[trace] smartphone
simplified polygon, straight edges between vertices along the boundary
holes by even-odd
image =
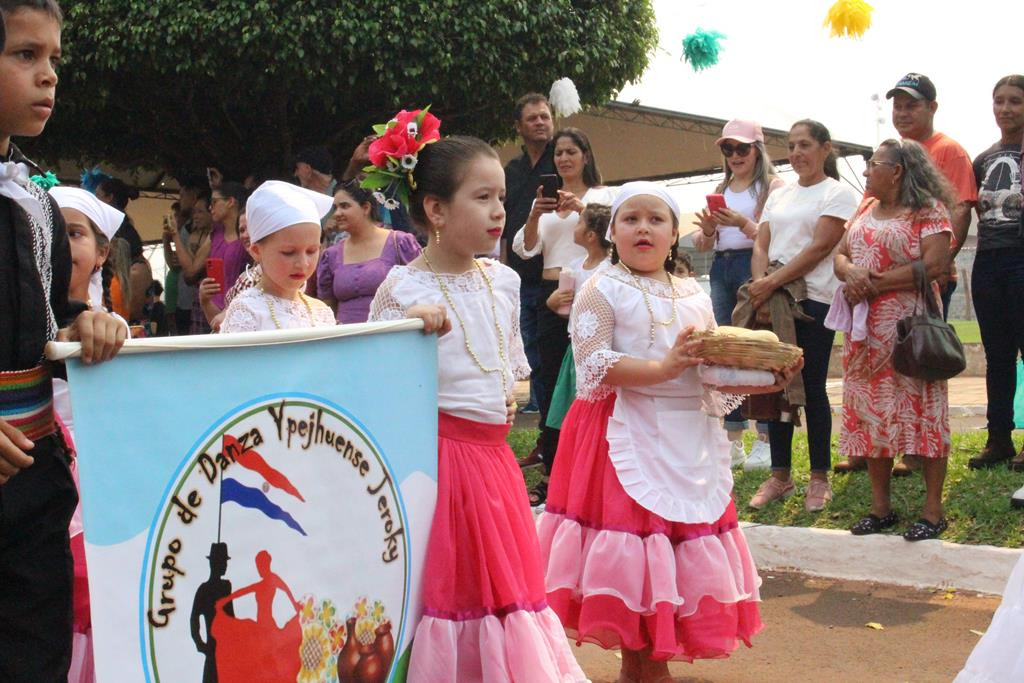
[[[557,199],[560,182],[560,177],[556,174],[541,174],[539,178],[541,182],[540,186],[542,189],[542,196],[545,198]]]
[[[206,277],[212,278],[217,282],[220,287],[222,292],[226,291],[226,287],[224,267],[224,262],[222,258],[217,258],[213,257],[206,260]]]
[[[727,208],[725,198],[723,194],[708,194],[706,197],[708,211],[713,214],[718,211]]]

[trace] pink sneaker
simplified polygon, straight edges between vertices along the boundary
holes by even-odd
[[[820,512],[832,499],[832,490],[829,482],[826,480],[811,478],[806,489],[805,508],[808,512]]]
[[[787,481],[783,481],[771,475],[767,480],[765,480],[748,503],[749,507],[756,509],[761,509],[766,505],[776,500],[787,498],[795,493],[795,486],[792,480]]]

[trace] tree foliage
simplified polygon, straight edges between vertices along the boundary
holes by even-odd
[[[237,178],[253,170],[284,170],[294,151],[308,144],[328,144],[343,167],[349,153],[374,123],[385,121],[399,108],[429,105],[443,120],[443,133],[469,133],[494,141],[512,136],[511,106],[518,95],[533,90],[545,92],[556,78],[567,75],[575,81],[584,104],[601,104],[642,73],[658,39],[650,0],[249,0],[64,0],[63,60],[55,115],[43,137],[24,146],[39,157],[159,168],[178,174],[215,164]]]

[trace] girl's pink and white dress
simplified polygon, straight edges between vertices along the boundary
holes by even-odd
[[[661,360],[681,330],[690,325],[699,330],[715,327],[710,298],[693,279],[672,278],[671,285],[630,274],[617,265],[592,278],[573,304],[572,320],[578,395],[564,421],[544,513],[538,519],[538,533],[545,558],[548,600],[572,638],[607,648],[650,649],[655,660],[727,657],[742,640],[746,645],[762,627],[758,610],[760,580],[737,519],[731,493],[733,484],[728,442],[717,418],[730,408],[722,394],[706,390],[692,367],[670,382],[646,387],[616,387],[603,383],[607,373],[622,357]]]
[[[414,305],[444,305],[453,330],[439,338],[438,497],[429,539],[423,582],[423,614],[416,630],[407,680],[434,683],[510,681],[525,683],[585,681],[556,616],[547,605],[540,551],[523,478],[507,441],[506,392],[530,374],[519,329],[519,277],[514,271],[491,259],[480,259],[483,274],[475,269],[463,274],[438,274],[407,266],[395,266],[376,293],[370,312],[370,321],[400,319]],[[484,368],[502,368],[501,372],[483,372],[466,349],[467,342]],[[438,281],[443,281],[456,310],[452,312]],[[460,316],[466,328],[465,335],[458,321]]]

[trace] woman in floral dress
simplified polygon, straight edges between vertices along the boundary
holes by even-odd
[[[941,497],[950,445],[946,381],[928,382],[899,374],[893,367],[892,357],[898,321],[922,308],[914,278],[912,262],[923,260],[929,281],[941,274],[947,263],[951,231],[950,215],[951,189],[920,146],[912,141],[887,140],[881,144],[867,164],[865,199],[850,223],[835,256],[835,274],[845,284],[837,293],[832,307],[847,310],[850,324],[844,345],[844,393],[840,450],[843,455],[868,458],[873,500],[870,513],[850,529],[856,535],[876,533],[899,522],[890,505],[890,478],[895,455],[912,455],[921,458],[927,493],[920,519],[909,527],[903,537],[912,541],[935,538],[946,528]],[[938,301],[939,287],[932,281],[931,290]],[[866,325],[857,324],[866,314]]]

